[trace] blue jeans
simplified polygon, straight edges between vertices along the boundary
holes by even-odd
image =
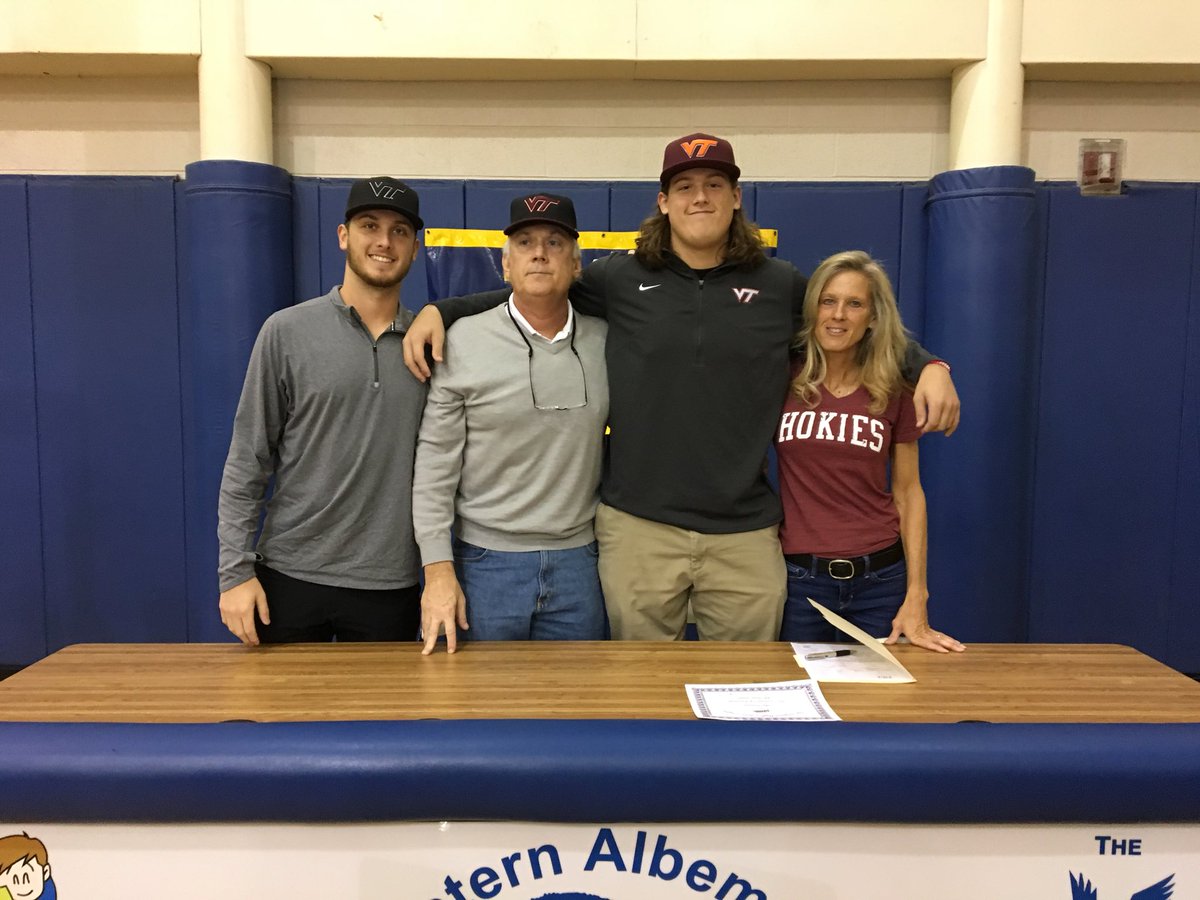
[[[486,549],[455,538],[453,542],[454,566],[466,599],[469,630],[460,633],[460,638],[491,641],[506,640],[602,640],[605,632],[604,601],[597,569],[598,550],[595,542],[572,549],[517,552]]]
[[[844,642],[853,640],[828,623],[807,600],[812,599],[851,622],[873,637],[885,638],[891,633],[893,619],[904,601],[907,589],[907,572],[905,560],[877,569],[869,571],[850,579],[842,580],[787,562],[787,592],[780,637],[781,641],[815,643]]]

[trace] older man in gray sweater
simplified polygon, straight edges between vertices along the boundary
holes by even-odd
[[[603,436],[608,410],[608,388],[604,354],[606,323],[574,312],[567,298],[568,288],[581,272],[575,212],[570,198],[536,193],[512,200],[503,256],[504,275],[513,291],[507,303],[460,322],[447,334],[445,360],[434,372],[418,443],[413,486],[413,518],[427,583],[421,600],[425,653],[431,652],[444,629],[449,652],[455,652],[460,630],[476,640],[595,640],[603,637],[604,616],[593,527],[602,465]]]

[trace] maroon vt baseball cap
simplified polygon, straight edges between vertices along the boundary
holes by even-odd
[[[683,171],[693,168],[710,168],[728,175],[735,183],[740,177],[740,168],[736,165],[732,146],[728,141],[710,134],[695,133],[671,141],[666,145],[660,179],[662,190],[666,191],[673,177]]]

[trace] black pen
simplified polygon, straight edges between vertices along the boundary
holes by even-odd
[[[807,661],[814,660],[821,660],[847,656],[852,655],[853,651],[849,649],[838,649],[840,650],[818,652],[805,655],[804,659]]]

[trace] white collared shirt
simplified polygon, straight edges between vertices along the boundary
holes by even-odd
[[[568,315],[564,328],[551,338],[547,338],[536,331],[521,313],[514,302],[511,294],[507,302],[509,311],[513,317],[527,333],[546,341],[551,344],[569,338],[572,330],[574,317],[573,308],[568,300]]]

